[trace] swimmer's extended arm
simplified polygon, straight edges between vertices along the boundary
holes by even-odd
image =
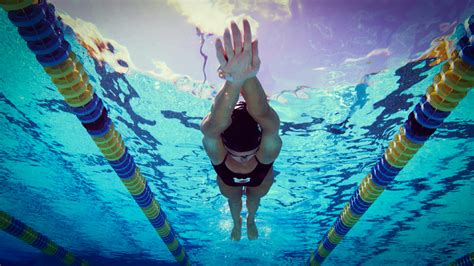
[[[266,95],[257,77],[256,76],[260,67],[260,59],[258,53],[258,41],[251,42],[252,38],[250,24],[245,19],[244,24],[244,51],[247,50],[249,58],[249,69],[251,69],[250,74],[245,81],[241,92],[247,104],[247,109],[250,115],[255,119],[262,129],[262,138],[259,151],[257,153],[258,158],[260,159],[262,163],[269,163],[274,161],[280,152],[282,143],[278,134],[280,121],[276,112],[269,106]],[[234,27],[232,28],[234,40],[238,37],[240,40],[240,32],[236,29],[237,35],[234,34]]]
[[[205,150],[213,164],[219,164],[225,159],[226,152],[220,135],[231,123],[231,115],[234,108],[239,97],[239,94],[243,83],[234,83],[227,81],[217,95],[211,109],[211,111],[203,120],[201,124],[201,130],[204,136],[202,141]]]
[[[242,43],[242,35],[235,21],[231,23],[232,37],[228,28],[224,31],[223,42],[217,38],[215,45],[217,58],[220,64],[221,75],[226,78],[226,82],[216,97],[210,114],[205,118],[201,127],[204,135],[217,138],[230,125],[232,112],[238,100],[239,94],[245,80],[255,75],[259,67],[252,64],[252,48],[250,26],[248,21],[244,19],[244,40]]]
[[[262,163],[269,163],[274,161],[277,157],[281,149],[282,143],[279,133],[280,120],[277,114],[274,110],[268,103],[266,95],[258,79],[255,77],[246,80],[243,86],[242,94],[247,104],[247,109],[250,115],[255,119],[262,129],[262,138],[259,151],[258,151],[257,156]]]

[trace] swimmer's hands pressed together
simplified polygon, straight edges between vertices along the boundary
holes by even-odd
[[[244,20],[243,23],[244,34],[242,43],[242,35],[239,28],[235,22],[231,22],[232,38],[229,29],[225,30],[223,39],[224,43],[218,38],[216,42],[216,52],[218,60],[220,64],[219,71],[219,77],[220,77],[230,82],[239,84],[250,78],[255,77],[259,70],[260,66],[260,60],[258,54],[258,42],[256,41],[252,42],[252,37],[250,25],[248,20]]]

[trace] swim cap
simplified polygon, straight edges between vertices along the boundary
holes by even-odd
[[[259,146],[262,134],[261,130],[258,124],[248,112],[246,106],[245,102],[242,101],[237,103],[235,108],[231,116],[232,121],[231,124],[221,135],[224,145],[233,150],[239,152],[243,152],[253,150]]]

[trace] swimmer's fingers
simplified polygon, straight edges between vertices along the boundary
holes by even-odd
[[[258,68],[260,65],[260,60],[258,54],[258,40],[252,42],[252,66]]]
[[[232,46],[232,42],[229,30],[227,28],[224,33],[224,42],[225,52],[229,61],[234,57],[234,51]]]
[[[242,35],[239,28],[235,22],[232,22],[231,25],[233,42],[234,46],[234,50],[236,55],[241,53],[242,51]]]
[[[215,43],[216,51],[216,55],[218,60],[221,67],[226,65],[227,61],[225,57],[225,53],[223,45],[221,40],[219,39],[217,39]]]
[[[243,22],[244,36],[244,43],[243,47],[244,51],[251,51],[252,47],[252,37],[251,28],[249,23],[247,19],[246,18]]]

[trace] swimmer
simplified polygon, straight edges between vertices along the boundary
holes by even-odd
[[[231,23],[231,31],[227,28],[224,33],[223,40],[217,39],[216,44],[216,52],[219,63],[219,76],[225,80],[224,85],[216,96],[210,112],[203,120],[201,124],[201,130],[203,134],[203,145],[217,175],[217,183],[222,194],[227,198],[234,225],[231,234],[231,239],[237,241],[241,239],[242,220],[241,216],[242,204],[242,196],[245,191],[248,214],[246,218],[247,232],[248,239],[253,240],[258,238],[258,231],[255,222],[255,217],[261,198],[267,194],[274,181],[273,163],[280,153],[282,143],[279,133],[280,118],[267,101],[266,95],[257,77],[260,65],[257,41],[252,42],[251,28],[248,20],[243,21],[243,41],[241,31],[235,22]],[[240,93],[246,101],[239,101]]]

